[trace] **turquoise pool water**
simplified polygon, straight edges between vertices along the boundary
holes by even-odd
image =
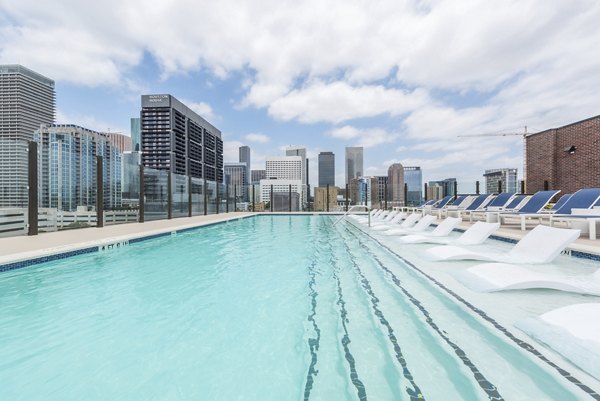
[[[75,257],[0,274],[0,400],[250,400],[254,401],[309,400],[591,400],[591,396],[506,338],[501,332],[446,294],[410,266],[346,222],[333,226],[333,218],[316,216],[260,216],[146,241],[119,249]]]

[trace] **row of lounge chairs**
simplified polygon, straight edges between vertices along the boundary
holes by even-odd
[[[600,188],[586,188],[571,194],[565,194],[550,208],[546,208],[550,201],[560,194],[560,190],[540,191],[532,195],[516,194],[507,192],[494,196],[488,194],[480,195],[460,195],[455,198],[448,196],[436,202],[430,201],[416,208],[403,208],[403,212],[415,212],[434,215],[440,218],[451,216],[465,219],[468,217],[470,221],[484,220],[488,222],[499,222],[503,225],[520,225],[521,230],[525,230],[532,224],[543,224],[551,226],[560,224],[569,228],[579,228],[583,233],[588,233],[591,239],[596,239],[596,225],[600,220]]]
[[[353,217],[358,225],[364,224],[372,234],[392,236],[398,245],[423,243],[444,244],[424,249],[423,256],[430,260],[450,263],[457,260],[471,260],[488,262],[450,273],[466,287],[478,292],[494,292],[508,290],[550,289],[587,295],[600,296],[600,268],[594,274],[576,275],[553,274],[544,272],[562,252],[580,236],[580,229],[562,228],[538,224],[507,252],[494,252],[481,247],[473,249],[469,245],[483,244],[500,226],[500,222],[509,218],[504,214],[494,221],[477,221],[459,236],[450,236],[451,232],[461,223],[463,219],[476,211],[465,211],[466,207],[454,214],[450,208],[444,213],[447,217],[432,230],[428,229],[438,218],[421,210],[381,212],[374,212],[369,220],[361,217]],[[560,353],[596,378],[600,379],[600,352],[596,351],[600,329],[600,303],[579,303],[552,310],[541,315],[518,321],[515,326]],[[570,215],[572,208],[587,208],[598,203],[600,191],[592,189],[565,195],[549,210],[539,210],[534,217],[528,213],[513,213],[519,223],[522,215],[528,220],[543,214],[542,220],[550,218],[555,221]],[[519,211],[533,199],[535,204],[529,204],[530,209],[547,203],[552,191],[545,191],[529,198],[503,194],[487,201],[489,207],[495,199],[504,198],[500,201],[523,203]]]

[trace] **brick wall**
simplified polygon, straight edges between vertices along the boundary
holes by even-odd
[[[526,141],[527,163],[526,191],[529,193],[534,193],[543,189],[545,180],[549,181],[549,188],[554,188],[556,179],[555,177],[556,163],[554,159],[556,136],[556,129],[551,129],[527,137]]]
[[[532,193],[543,189],[543,181],[548,180],[550,189],[560,189],[563,193],[571,193],[583,188],[600,187],[600,116],[591,118],[562,127],[549,130],[529,136],[527,140],[527,192]],[[571,154],[565,150],[572,146],[576,146],[576,151]]]

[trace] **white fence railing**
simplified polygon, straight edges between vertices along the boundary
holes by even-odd
[[[96,226],[97,219],[96,212],[68,212],[50,208],[40,208],[38,211],[38,226],[40,232],[48,232],[67,229],[89,227]],[[2,208],[0,211],[0,237],[5,237],[23,235],[27,235],[28,221],[28,214],[26,208]],[[138,222],[138,210],[119,210],[117,211],[104,211],[104,225],[110,225]]]

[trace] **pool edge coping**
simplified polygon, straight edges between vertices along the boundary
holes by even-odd
[[[216,220],[203,222],[198,222],[179,226],[156,229],[140,233],[135,233],[116,236],[90,241],[82,242],[74,244],[17,253],[0,257],[0,273],[19,269],[56,260],[62,259],[83,254],[98,252],[108,249],[116,248],[161,237],[185,232],[209,226],[227,223],[233,221],[249,218],[260,214],[252,213],[241,216],[234,216]]]

